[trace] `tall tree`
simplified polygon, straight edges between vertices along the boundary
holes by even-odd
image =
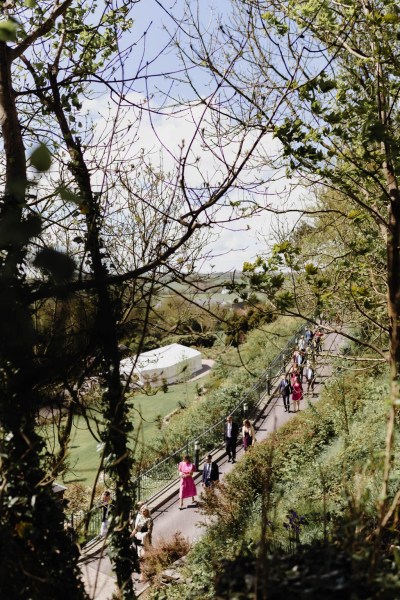
[[[218,33],[219,46],[224,48],[224,55],[216,56],[199,43],[196,56],[214,73],[221,71],[223,62],[238,45],[243,45],[241,69],[234,69],[228,83],[235,94],[234,103],[246,103],[252,106],[257,119],[256,129],[270,118],[270,108],[265,102],[265,90],[278,83],[294,91],[280,114],[280,122],[275,124],[274,134],[281,144],[280,160],[276,163],[286,167],[288,174],[303,184],[321,188],[346,200],[348,208],[334,207],[339,217],[348,217],[349,223],[368,219],[376,248],[364,243],[364,250],[379,259],[380,247],[385,247],[386,261],[385,283],[387,287],[386,317],[376,322],[383,335],[388,332],[387,345],[377,349],[387,358],[390,369],[391,402],[388,417],[387,438],[380,512],[380,523],[388,522],[385,516],[388,505],[388,485],[392,454],[395,419],[399,403],[400,365],[399,320],[400,314],[399,237],[400,231],[398,99],[400,79],[398,45],[399,10],[393,3],[385,0],[336,3],[324,2],[281,2],[257,0],[233,0],[231,17],[225,16],[219,24]],[[262,260],[249,267],[255,278],[277,266],[276,255],[285,256],[293,263],[294,257],[290,245],[276,249],[274,260],[268,264]],[[315,281],[321,275],[310,266],[305,265],[305,274]],[[363,251],[359,246],[353,248],[354,253]],[[286,297],[287,302],[292,303],[294,297]],[[276,212],[284,212],[278,205]]]
[[[161,108],[149,106],[150,97],[137,101],[134,85],[147,80],[150,62],[140,56],[134,68],[128,60],[134,49],[131,33],[130,11],[137,2],[111,1],[101,8],[96,3],[13,1],[2,2],[4,17],[0,24],[0,121],[5,154],[0,222],[1,387],[0,396],[1,458],[0,519],[1,537],[8,551],[2,553],[0,568],[1,585],[13,598],[52,598],[61,588],[71,597],[85,596],[79,577],[76,549],[63,531],[62,512],[50,491],[54,473],[46,471],[44,444],[35,426],[38,408],[48,399],[42,388],[65,379],[56,371],[53,381],[45,372],[38,351],[40,341],[33,313],[38,303],[80,294],[91,308],[92,325],[87,332],[87,348],[96,348],[106,385],[103,399],[105,467],[115,486],[116,497],[111,539],[118,585],[125,598],[133,597],[128,521],[134,500],[131,478],[133,458],[128,445],[128,434],[132,426],[119,376],[118,330],[127,294],[120,292],[120,286],[135,287],[139,280],[152,282],[168,275],[169,279],[192,271],[207,230],[218,222],[223,226],[261,209],[260,203],[240,202],[229,194],[247,186],[247,172],[273,120],[256,130],[242,125],[228,152],[223,132],[229,117],[223,112],[225,75],[218,76],[194,102],[192,96],[186,107],[174,105],[177,113],[191,119],[190,140],[169,149],[173,166],[158,168],[145,152],[132,152],[145,113],[161,115]],[[84,114],[83,103],[90,104],[107,89],[112,115],[96,124],[93,114]],[[274,96],[275,112],[289,91]],[[212,159],[203,170],[202,152]],[[231,61],[241,57],[239,48]]]

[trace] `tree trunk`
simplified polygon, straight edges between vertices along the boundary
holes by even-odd
[[[98,198],[92,192],[90,176],[79,142],[74,139],[63,110],[58,87],[56,74],[50,67],[49,76],[53,98],[51,107],[57,119],[71,158],[70,170],[78,187],[85,216],[87,229],[86,244],[91,260],[98,303],[98,311],[94,334],[103,355],[102,371],[106,381],[106,391],[103,395],[103,413],[105,428],[103,440],[105,445],[104,454],[109,459],[105,466],[115,484],[114,520],[111,535],[111,557],[114,562],[118,585],[125,599],[135,598],[131,576],[133,570],[137,568],[135,557],[131,550],[129,523],[135,500],[132,480],[132,459],[128,444],[128,434],[132,429],[120,379],[120,359],[117,334],[117,308],[106,282],[107,272],[101,257],[101,236],[99,224],[101,220]]]
[[[15,103],[14,94],[11,83],[11,61],[9,49],[5,42],[0,42],[0,123],[3,136],[6,159],[6,174],[5,197],[6,202],[20,203],[20,210],[25,198],[26,180],[26,167],[25,150],[22,137],[21,130]]]
[[[390,164],[386,163],[384,167],[390,199],[389,222],[387,249],[388,289],[389,344],[390,370],[390,406],[388,416],[386,442],[384,472],[383,483],[381,495],[381,521],[385,514],[389,477],[393,459],[393,451],[395,418],[399,399],[400,367],[400,196],[397,181],[392,171]]]
[[[387,505],[389,478],[393,460],[394,429],[396,409],[399,399],[400,369],[400,237],[400,197],[399,188],[393,165],[393,155],[397,150],[392,148],[392,143],[388,137],[381,144],[384,157],[384,161],[382,166],[389,198],[388,218],[387,253],[388,310],[389,328],[390,399],[390,404],[387,423],[385,453],[383,479],[380,502],[380,524],[384,521]],[[385,90],[387,79],[382,64],[378,62],[376,71],[378,116],[381,125],[389,132],[391,124],[388,99]],[[380,526],[380,536],[383,530]]]
[[[27,183],[25,150],[11,83],[11,60],[9,50],[5,43],[0,42],[0,120],[6,157],[6,174],[5,191],[0,213],[0,345],[0,427],[1,431],[0,446],[1,465],[0,498],[0,536],[3,548],[0,559],[0,589],[5,591],[9,598],[30,599],[55,598],[61,588],[66,597],[84,598],[85,594],[80,577],[77,549],[64,531],[63,511],[52,491],[52,481],[40,465],[45,445],[35,429],[38,402],[37,391],[40,387],[34,360],[33,346],[35,338],[29,299],[24,280],[24,262],[29,241],[22,235],[24,223],[23,209]]]

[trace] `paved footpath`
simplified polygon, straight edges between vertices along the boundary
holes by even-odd
[[[149,503],[154,521],[153,540],[155,544],[162,538],[169,538],[178,531],[192,543],[201,537],[203,530],[200,523],[204,523],[205,518],[196,507],[186,504],[185,509],[180,512],[178,505],[179,479],[173,485],[173,491],[158,500],[156,504]],[[92,600],[110,600],[115,589],[115,582],[111,568],[111,563],[101,542],[97,542],[89,551],[82,563],[82,573],[86,588]],[[271,400],[266,396],[260,407],[254,423],[258,443],[265,439],[290,419],[295,417],[295,413],[288,413],[284,411],[283,402],[281,396],[274,396]],[[332,373],[332,358],[338,353],[339,347],[343,345],[343,338],[335,333],[326,335],[324,342],[324,350],[317,360],[316,375],[316,382],[314,394],[305,393],[304,400],[300,403],[303,410],[307,407],[307,402],[314,403],[319,399],[319,392]],[[218,462],[221,480],[234,466],[227,459],[225,452],[221,449],[212,456]],[[137,581],[136,586],[136,592],[138,596],[147,586]],[[201,491],[200,474],[195,479],[199,493]],[[237,460],[243,455],[243,449],[238,447]]]

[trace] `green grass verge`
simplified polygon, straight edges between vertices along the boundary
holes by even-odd
[[[206,375],[200,379],[196,381],[169,386],[167,394],[159,390],[155,395],[135,394],[133,402],[132,417],[135,427],[132,439],[132,444],[137,443],[139,453],[142,447],[150,448],[159,431],[157,417],[163,418],[175,410],[181,405],[190,405],[196,397],[197,386],[203,386],[210,376]],[[100,454],[97,450],[99,441],[94,438],[83,417],[76,417],[71,438],[71,447],[69,458],[70,471],[64,476],[64,483],[78,482],[88,486],[93,484],[100,460]],[[98,429],[95,419],[90,419],[90,426],[96,433]]]

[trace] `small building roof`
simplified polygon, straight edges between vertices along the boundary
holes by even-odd
[[[140,354],[137,363],[137,368],[142,369],[151,366],[151,368],[165,368],[178,363],[201,355],[200,351],[175,343],[169,345]]]
[[[138,356],[135,368],[135,370],[142,372],[147,370],[162,369],[167,369],[167,368],[193,358],[201,357],[201,353],[196,350],[177,343],[173,343],[166,346],[142,353]],[[135,360],[135,357],[128,357],[121,361],[121,371],[126,372],[131,370]]]

